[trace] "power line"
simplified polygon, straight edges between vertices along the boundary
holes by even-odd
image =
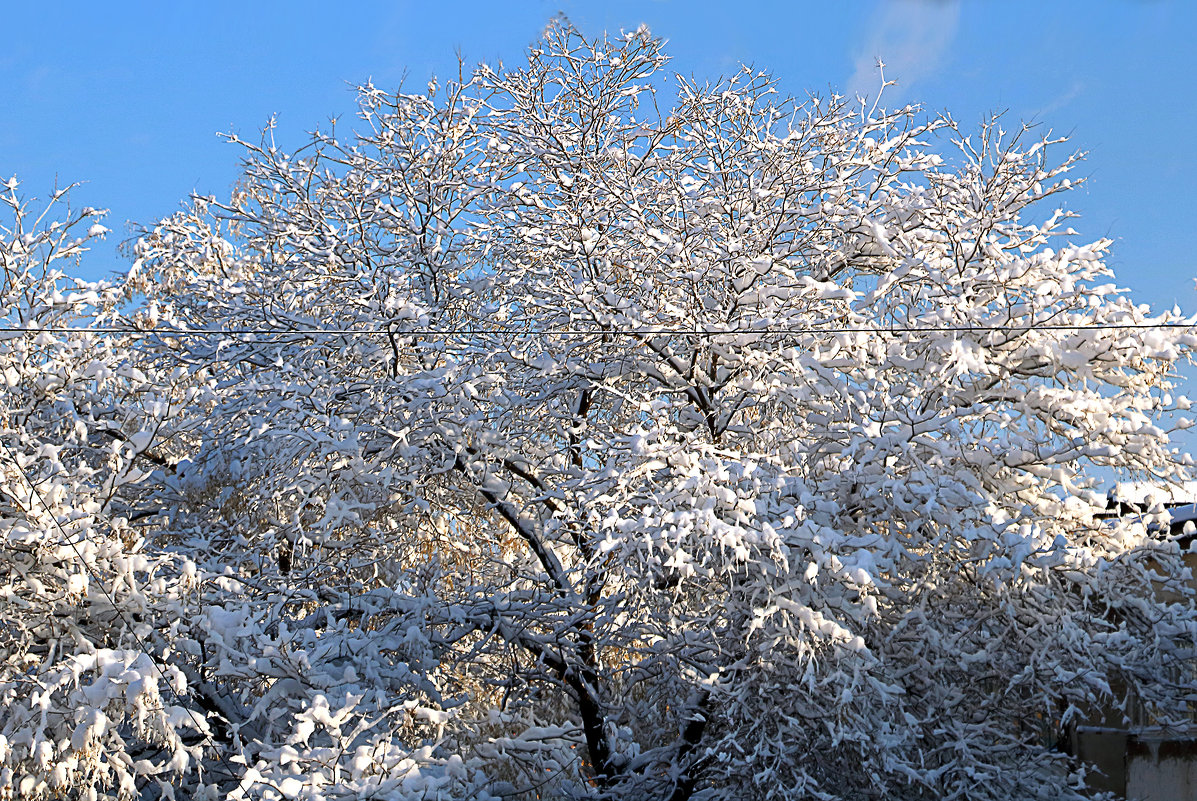
[[[256,328],[206,329],[43,326],[22,326],[0,327],[0,334],[83,333],[114,335],[173,337],[250,336],[416,336],[434,338],[449,338],[463,336],[679,336],[711,337],[741,335],[832,334],[859,334],[886,335],[936,333],[1001,333],[1006,332],[1197,329],[1197,322],[1146,322],[1142,323],[1043,323],[996,325],[888,326],[813,326],[691,330],[647,327],[637,328],[558,328],[536,329],[501,328],[398,329],[384,328]]]

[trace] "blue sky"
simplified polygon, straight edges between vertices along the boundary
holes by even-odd
[[[1088,240],[1107,235],[1117,240],[1111,263],[1138,300],[1197,312],[1197,258],[1187,250],[1197,216],[1197,161],[1192,142],[1197,115],[1193,41],[1197,40],[1197,3],[1142,0],[1063,2],[892,0],[885,2],[735,2],[524,0],[520,2],[260,2],[18,2],[5,8],[5,46],[0,49],[0,176],[18,175],[27,194],[46,195],[56,180],[88,182],[76,195],[78,203],[110,208],[114,240],[90,256],[86,271],[92,277],[122,266],[114,242],[126,236],[126,221],[147,223],[174,210],[190,192],[224,195],[237,176],[239,152],[215,135],[229,130],[251,137],[275,114],[284,146],[336,115],[348,123],[355,107],[352,86],[371,77],[381,88],[456,72],[456,59],[517,62],[551,16],[561,10],[589,36],[645,23],[666,39],[676,72],[714,78],[744,61],[775,72],[786,91],[870,91],[878,84],[873,65],[879,56],[900,84],[890,97],[949,111],[963,124],[976,124],[988,111],[1006,109],[1012,120],[1038,119],[1091,153],[1082,171],[1089,181],[1069,202],[1083,217],[1074,225]]]

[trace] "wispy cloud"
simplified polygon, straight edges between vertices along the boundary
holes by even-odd
[[[956,0],[881,0],[879,10],[869,22],[864,41],[854,51],[854,71],[845,88],[849,96],[875,97],[881,85],[881,77],[878,71],[878,61],[884,62],[885,80],[898,80],[900,86],[887,90],[887,96],[894,97],[903,88],[908,88],[921,79],[936,72],[958,28],[961,3]]]
[[[1079,80],[1074,80],[1069,89],[1053,98],[1045,105],[1033,111],[1029,119],[1033,121],[1041,120],[1057,110],[1066,106],[1083,93],[1086,88],[1085,83]]]

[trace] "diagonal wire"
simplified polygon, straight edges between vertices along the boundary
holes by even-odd
[[[41,504],[63,538],[70,546],[93,581],[101,590],[136,642],[141,651],[147,655],[158,672],[160,678],[181,708],[185,710],[198,731],[215,753],[219,761],[228,771],[230,778],[235,778],[237,774],[224,757],[222,751],[207,732],[208,728],[183,701],[154,654],[146,645],[123,610],[98,574],[86,560],[74,539],[68,535],[42,494],[27,474],[7,442],[0,436],[0,445],[21,476],[33,495]]]

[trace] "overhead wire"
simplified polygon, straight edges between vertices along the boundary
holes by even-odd
[[[540,329],[496,328],[271,328],[249,327],[218,329],[158,328],[66,326],[0,326],[0,334],[83,333],[115,335],[177,337],[230,336],[295,336],[299,335],[370,336],[375,335],[441,337],[478,336],[689,336],[711,337],[737,335],[846,334],[999,333],[1003,332],[1197,329],[1197,321],[1189,322],[1099,323],[1042,323],[998,325],[804,326],[770,327],[734,329],[684,329],[651,327],[629,328],[550,328]]]

